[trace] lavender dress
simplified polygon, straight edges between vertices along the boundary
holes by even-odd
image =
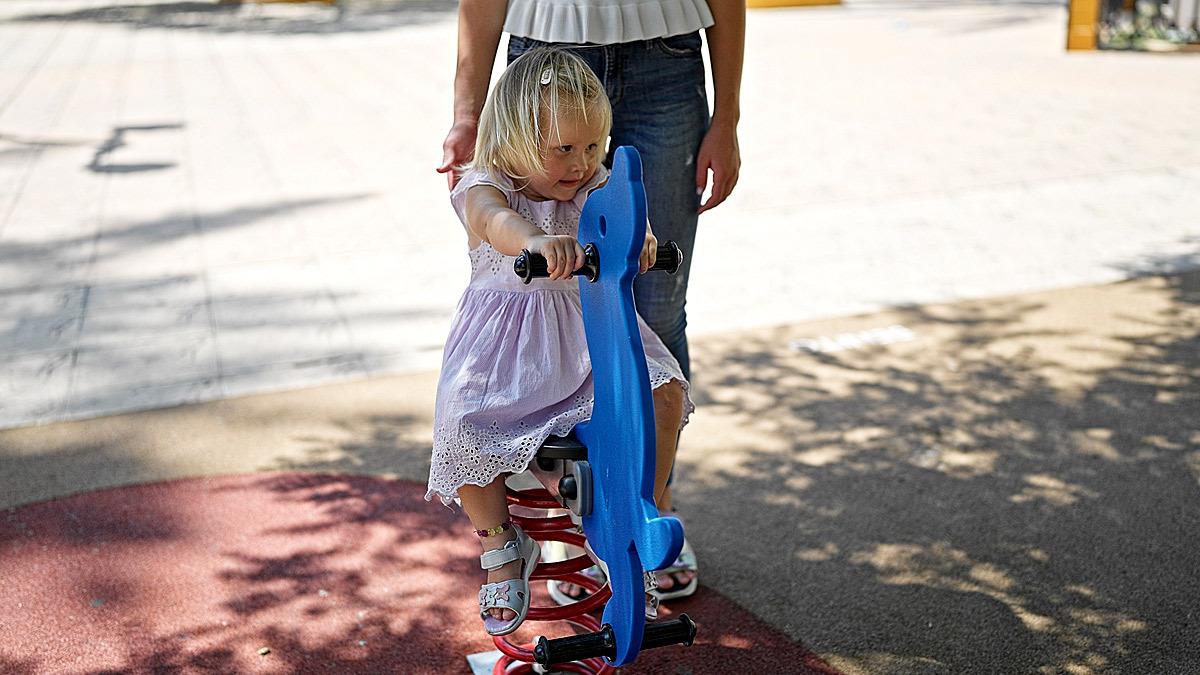
[[[469,252],[472,271],[470,282],[457,307],[446,344],[436,400],[433,452],[426,500],[438,495],[447,506],[455,501],[460,485],[489,485],[499,474],[524,471],[547,435],[563,435],[591,416],[593,387],[577,280],[538,280],[526,285],[512,272],[514,258],[498,252],[485,242]],[[493,185],[507,196],[510,207],[549,234],[575,235],[582,206],[588,193],[604,181],[608,173],[602,166],[571,202],[533,201],[514,188],[511,181],[471,170],[451,193],[451,201],[465,227],[465,195],[470,186]],[[678,363],[651,329],[638,318],[653,389],[675,378],[686,389],[683,425],[694,408]]]

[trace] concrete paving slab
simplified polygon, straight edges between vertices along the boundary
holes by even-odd
[[[113,4],[90,0],[16,0],[0,12],[0,293],[84,297],[47,315],[0,315],[0,355],[70,352],[61,368],[98,360],[76,352],[202,328],[206,312],[219,372],[197,374],[196,390],[228,395],[432,368],[466,272],[462,233],[447,206],[442,177],[433,173],[448,115],[454,39],[453,2],[353,2],[344,13],[320,4],[228,6],[147,1]],[[740,185],[728,203],[703,218],[689,308],[691,332],[698,336],[922,303],[992,296],[1192,269],[1197,265],[1200,159],[1200,132],[1184,113],[1200,103],[1194,60],[1142,54],[1066,54],[1062,49],[1065,11],[1059,4],[863,1],[833,7],[751,11],[741,143],[744,162]],[[136,381],[82,408],[31,375],[14,385],[32,404],[0,413],[0,426],[13,427],[157,405]],[[93,292],[184,278],[206,293],[142,315],[91,306]],[[235,312],[275,300],[250,335]],[[761,242],[787,256],[764,261]],[[120,372],[116,359],[99,372],[101,379]]]

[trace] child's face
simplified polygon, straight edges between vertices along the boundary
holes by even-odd
[[[556,134],[553,130],[542,141],[543,171],[532,176],[526,191],[536,198],[571,201],[580,189],[595,173],[602,158],[607,131],[598,112],[590,111],[585,122],[583,114],[571,112],[558,114]]]

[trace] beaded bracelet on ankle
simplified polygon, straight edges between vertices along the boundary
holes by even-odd
[[[507,530],[511,529],[513,524],[511,520],[506,520],[500,524],[491,528],[476,530],[474,531],[476,535],[482,538],[496,536]]]

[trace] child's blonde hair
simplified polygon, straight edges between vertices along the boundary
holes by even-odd
[[[557,118],[563,111],[578,112],[586,122],[589,115],[600,115],[605,138],[611,129],[612,111],[602,84],[582,59],[560,48],[540,47],[527,52],[512,62],[500,77],[485,103],[479,122],[474,159],[468,167],[491,172],[499,172],[513,179],[527,179],[543,169],[544,161],[541,152],[541,141],[549,134],[558,134]]]

